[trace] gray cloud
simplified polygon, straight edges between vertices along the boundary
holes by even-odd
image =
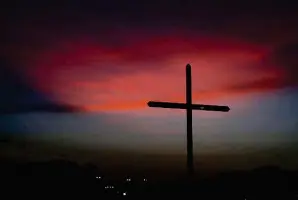
[[[9,62],[1,58],[0,65],[0,92],[1,96],[0,101],[0,114],[22,113],[35,112],[76,112],[83,111],[81,108],[74,106],[60,103],[54,100],[49,96],[35,89],[24,76],[14,72],[13,68]]]

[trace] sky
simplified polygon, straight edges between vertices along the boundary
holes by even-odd
[[[162,101],[185,102],[185,67],[189,62],[192,67],[193,103],[224,105],[229,106],[231,110],[227,113],[199,111],[193,111],[194,158],[203,156],[229,155],[214,165],[220,165],[228,160],[232,162],[231,167],[238,166],[234,156],[241,155],[241,163],[250,162],[254,166],[273,163],[283,167],[298,168],[298,163],[292,159],[297,152],[298,136],[298,79],[297,75],[298,31],[297,5],[277,2],[257,1],[180,1],[176,0],[156,1],[112,0],[108,1],[59,1],[59,3],[44,1],[26,1],[16,4],[7,2],[1,9],[1,31],[0,100],[0,125],[2,156],[24,156],[25,150],[17,147],[15,140],[21,140],[29,144],[26,148],[34,148],[29,141],[44,141],[53,149],[57,146],[70,146],[75,149],[91,149],[98,153],[115,152],[116,161],[125,152],[130,155],[152,155],[183,156],[186,152],[186,111],[147,107],[147,102],[153,100]],[[36,146],[35,154],[44,157],[49,154],[36,153],[42,151]],[[258,159],[250,155],[259,155]]]

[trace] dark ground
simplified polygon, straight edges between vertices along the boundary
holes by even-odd
[[[34,162],[18,164],[14,162],[1,160],[1,179],[2,191],[8,194],[10,199],[14,197],[25,198],[40,198],[81,197],[87,198],[111,197],[128,198],[133,197],[150,198],[193,197],[201,197],[201,199],[218,199],[218,198],[231,199],[298,199],[298,171],[287,171],[271,166],[264,167],[249,171],[232,171],[205,178],[196,178],[191,182],[181,178],[174,180],[163,180],[155,181],[149,177],[137,177],[131,176],[131,181],[126,181],[126,177],[120,177],[117,179],[110,179],[102,174],[98,168],[92,165],[79,165],[73,162],[61,160],[55,160],[48,162]],[[104,188],[108,186],[115,188]],[[95,178],[100,175],[102,178]]]

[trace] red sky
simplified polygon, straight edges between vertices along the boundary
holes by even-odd
[[[46,2],[28,2],[18,8],[9,6],[3,11],[4,15],[16,17],[8,17],[3,26],[7,30],[8,36],[1,50],[7,58],[16,63],[16,71],[28,76],[33,87],[61,102],[81,106],[87,110],[92,111],[131,109],[138,109],[146,106],[146,102],[150,99],[157,100],[184,101],[184,67],[188,62],[193,66],[193,96],[195,101],[216,101],[223,97],[229,97],[296,85],[295,68],[285,61],[290,60],[287,55],[276,61],[276,57],[289,46],[294,45],[294,54],[297,41],[297,19],[295,6],[273,3],[269,8],[267,3],[258,1],[240,2],[228,1],[223,4],[208,2],[203,3],[174,1],[168,2],[160,2],[154,1],[139,3],[134,1],[130,3],[114,0],[109,2],[99,1],[81,5],[76,3],[49,6]],[[56,12],[49,12],[52,8]]]
[[[65,103],[82,106],[89,111],[97,111],[131,109],[137,109],[146,107],[146,101],[151,100],[184,101],[185,73],[185,66],[188,62],[192,65],[193,85],[193,95],[194,101],[213,101],[223,97],[232,96],[273,89],[281,87],[285,76],[284,72],[270,63],[263,63],[264,58],[272,51],[270,46],[254,44],[239,40],[200,35],[191,38],[186,34],[167,34],[161,36],[143,35],[128,35],[124,40],[127,44],[111,47],[89,39],[73,38],[52,45],[27,61],[30,66],[26,72],[35,86],[48,94],[53,95],[55,99]]]

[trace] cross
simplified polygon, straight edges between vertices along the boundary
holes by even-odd
[[[231,109],[227,106],[210,105],[196,104],[192,104],[192,94],[191,73],[191,68],[190,64],[186,64],[186,103],[163,102],[149,101],[148,104],[149,107],[159,107],[164,108],[181,109],[185,109],[186,111],[187,125],[187,164],[188,174],[192,177],[194,173],[193,154],[193,149],[192,128],[192,110],[196,110],[215,111],[227,112]]]

